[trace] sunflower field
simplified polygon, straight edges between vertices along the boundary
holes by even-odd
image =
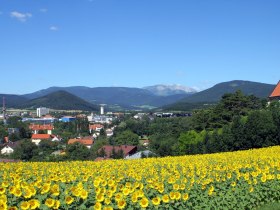
[[[280,201],[280,146],[268,148],[216,154],[145,159],[135,160],[114,160],[95,162],[68,162],[54,163],[34,162],[0,163],[0,210],[29,209],[102,209],[106,210],[119,209],[208,209],[254,209],[263,204]]]

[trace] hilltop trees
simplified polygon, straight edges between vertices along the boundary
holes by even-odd
[[[275,145],[279,143],[279,137],[280,105],[274,103],[270,106],[266,107],[262,101],[253,96],[245,96],[239,90],[235,93],[231,94],[225,94],[217,105],[207,110],[200,110],[195,113],[191,121],[191,126],[192,130],[180,135],[179,141],[180,149],[184,148],[184,150],[187,154],[200,153],[208,153],[256,148]]]
[[[149,128],[151,143],[151,148],[156,153],[162,156],[169,155],[178,155],[204,153],[209,153],[240,150],[270,146],[280,144],[280,102],[272,102],[269,106],[261,100],[253,96],[246,96],[240,91],[233,93],[224,95],[218,104],[207,109],[199,110],[195,111],[192,117],[187,120],[184,124],[180,123],[176,123],[176,119],[165,119],[165,121],[156,121],[151,124]],[[168,121],[173,121],[169,125]]]

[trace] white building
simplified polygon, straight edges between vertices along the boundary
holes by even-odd
[[[103,115],[104,115],[104,105],[101,105],[100,110],[100,114]]]
[[[94,115],[93,113],[89,116],[87,116],[89,122],[98,123],[105,124],[105,123],[109,124],[113,121],[113,117],[111,117],[104,115]]]
[[[43,107],[39,107],[41,108],[37,108],[37,117],[42,117],[44,115],[49,114],[49,108]]]
[[[106,136],[109,137],[113,136],[114,134],[113,130],[111,129],[106,129]]]
[[[6,154],[4,155],[8,154],[6,155],[13,153],[14,152],[14,148],[13,150],[9,145],[7,145],[1,150],[1,154]]]

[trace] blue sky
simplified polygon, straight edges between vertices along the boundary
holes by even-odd
[[[145,0],[0,0],[0,68],[1,72],[0,93],[8,93],[19,94],[28,93],[52,86],[87,86],[91,87],[110,86],[142,87],[157,84],[177,84],[204,89],[212,86],[216,83],[238,79],[276,84],[280,78],[280,0]]]

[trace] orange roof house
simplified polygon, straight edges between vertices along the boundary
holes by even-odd
[[[91,148],[92,144],[93,146],[94,140],[90,138],[87,139],[69,139],[68,144],[69,146],[69,144],[73,144],[77,142],[82,144],[89,148]]]
[[[270,100],[279,99],[280,99],[280,80],[274,89],[269,97]]]
[[[28,127],[36,134],[38,134],[38,133],[40,130],[44,130],[48,132],[48,134],[52,134],[52,130],[54,129],[54,126],[50,124],[41,125],[39,124],[32,124]]]
[[[90,125],[89,126],[89,130],[90,132],[95,131],[99,131],[103,128],[105,127],[101,124],[92,124]]]
[[[45,139],[51,139],[52,137],[52,135],[48,134],[33,134],[31,138],[32,139],[42,139],[40,140]]]
[[[48,140],[52,139],[53,136],[49,134],[32,134],[31,141],[37,145],[39,145],[42,140]]]

